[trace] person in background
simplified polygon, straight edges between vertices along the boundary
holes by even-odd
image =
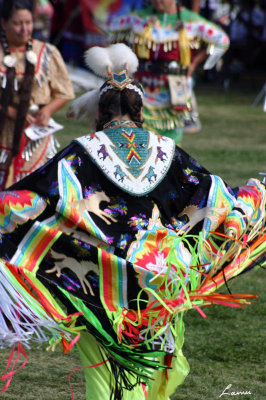
[[[50,36],[50,28],[52,17],[53,19],[54,9],[52,3],[48,0],[34,0],[33,17],[33,34],[32,36],[37,39],[47,42],[49,42]]]
[[[180,3],[173,0],[151,0],[151,6],[127,16],[114,17],[109,24],[110,39],[112,43],[123,41],[132,46],[139,59],[139,69],[135,75],[144,87],[145,91],[143,115],[146,127],[162,135],[166,135],[174,139],[177,145],[182,141],[183,131],[190,132],[197,132],[201,127],[198,115],[196,101],[192,88],[192,76],[197,67],[210,55],[203,68],[212,68],[218,60],[228,48],[229,44],[228,37],[221,28],[190,10],[182,7]],[[193,5],[197,8],[197,2]]]
[[[199,11],[202,16],[209,20],[214,20],[214,17],[215,13],[219,6],[220,2],[220,0],[200,0],[200,9]]]
[[[34,141],[27,137],[24,131],[26,126],[33,124],[43,127],[47,127],[52,115],[63,107],[69,100],[74,98],[73,88],[67,73],[67,69],[59,52],[53,45],[32,39],[33,25],[33,0],[5,0],[2,8],[0,58],[0,74],[1,80],[0,97],[0,188],[2,189],[22,178],[46,162],[56,151],[55,140],[52,134]]]
[[[137,56],[124,44],[115,44],[107,48],[95,47],[86,52],[87,65],[105,79],[104,84],[87,95],[87,107],[97,122],[96,129],[74,140],[51,160],[8,190],[0,193],[0,321],[0,348],[11,347],[18,342],[29,346],[32,340],[49,341],[51,349],[60,342],[67,353],[76,342],[84,368],[87,400],[168,400],[189,373],[189,366],[182,352],[184,337],[183,317],[185,312],[193,309],[204,315],[202,308],[217,303],[235,307],[247,303],[249,295],[220,293],[220,288],[229,280],[259,264],[265,266],[266,239],[265,220],[266,190],[264,184],[253,178],[243,187],[232,188],[219,177],[211,173],[175,144],[172,139],[160,136],[143,128],[142,105],[143,91],[139,83],[132,77],[138,65]],[[11,374],[7,372],[0,380],[9,382]]]

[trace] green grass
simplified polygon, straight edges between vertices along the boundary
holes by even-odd
[[[190,364],[190,374],[172,397],[172,400],[217,400],[227,385],[232,384],[231,391],[250,391],[252,395],[222,396],[221,399],[265,400],[265,317],[266,313],[264,289],[265,285],[265,276],[263,270],[255,270],[240,277],[231,283],[231,290],[236,293],[250,293],[259,295],[252,305],[242,309],[233,309],[220,306],[214,306],[205,310],[208,318],[204,319],[195,311],[188,312],[185,318],[186,333],[185,338],[184,353]],[[243,92],[235,90],[228,92],[222,90],[209,88],[196,88],[199,110],[203,127],[199,134],[187,134],[181,146],[212,172],[221,176],[232,186],[245,184],[249,177],[257,178],[259,170],[266,172],[266,114],[262,112],[262,106],[251,107],[257,92]],[[15,375],[7,392],[0,394],[0,398],[12,400],[71,400],[71,393],[68,381],[68,374],[76,367],[81,365],[75,348],[69,355],[62,355],[58,348],[54,353],[43,351],[43,349],[28,351],[28,365]],[[66,128],[56,135],[64,147],[74,138],[89,133],[85,122],[65,121],[63,110],[54,118]],[[76,400],[85,400],[85,388],[82,371],[77,371],[70,377]],[[0,373],[4,370],[10,351],[1,351]]]
[[[199,111],[203,128],[199,134],[195,135],[186,135],[183,142],[183,147],[198,160],[202,162],[212,172],[221,176],[231,185],[237,185],[244,184],[249,176],[257,177],[259,171],[266,171],[266,114],[262,112],[262,108],[261,104],[257,107],[252,106],[256,93],[226,92],[216,90],[213,94],[212,89],[202,89],[197,97],[199,105]]]

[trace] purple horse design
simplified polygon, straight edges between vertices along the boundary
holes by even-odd
[[[157,158],[161,160],[162,162],[166,161],[167,157],[166,153],[164,152],[163,151],[161,147],[159,146],[157,146]]]
[[[107,153],[106,148],[104,144],[102,144],[97,152],[98,155],[101,160],[105,160],[107,156],[108,157],[109,156],[108,151]],[[100,158],[100,153],[103,156],[101,157]]]

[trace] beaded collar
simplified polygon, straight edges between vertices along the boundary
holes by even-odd
[[[169,138],[157,135],[152,132],[136,127],[132,121],[112,121],[104,131],[93,133],[75,140],[84,148],[92,160],[97,165],[110,181],[124,191],[132,195],[138,196],[142,196],[149,193],[157,187],[159,183],[163,180],[171,164],[174,155],[175,147],[174,141]]]
[[[135,122],[128,120],[114,120],[105,124],[103,127],[104,130],[117,128],[130,127],[136,127],[136,126]]]

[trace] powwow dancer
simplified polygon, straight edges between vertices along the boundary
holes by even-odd
[[[0,213],[1,244],[0,253],[0,347],[50,340],[51,346],[61,341],[66,352],[76,343],[84,366],[85,377],[87,385],[86,400],[133,399],[166,400],[184,380],[189,370],[188,363],[182,353],[184,311],[195,308],[203,315],[203,307],[215,303],[231,306],[248,305],[249,295],[220,294],[219,290],[225,282],[262,262],[266,247],[265,212],[266,191],[264,185],[255,179],[250,179],[244,187],[231,188],[218,176],[213,175],[180,148],[176,147],[172,139],[155,134],[142,128],[142,87],[131,77],[139,62],[133,52],[122,43],[105,48],[91,48],[86,55],[91,68],[107,78],[102,87],[91,92],[88,106],[95,115],[94,105],[99,111],[96,130],[73,141],[44,166],[1,194]],[[98,151],[104,146],[105,157]],[[10,382],[8,372],[3,378]]]
[[[160,134],[173,138],[176,144],[181,143],[183,132],[198,132],[201,128],[195,95],[193,89],[192,74],[205,59],[204,69],[212,69],[228,48],[229,44],[229,38],[221,28],[193,11],[181,6],[181,1],[169,0],[151,0],[151,6],[128,15],[114,17],[111,21],[109,27],[111,43],[123,42],[131,46],[139,59],[139,68],[135,75],[145,89],[143,103],[144,127]]]

